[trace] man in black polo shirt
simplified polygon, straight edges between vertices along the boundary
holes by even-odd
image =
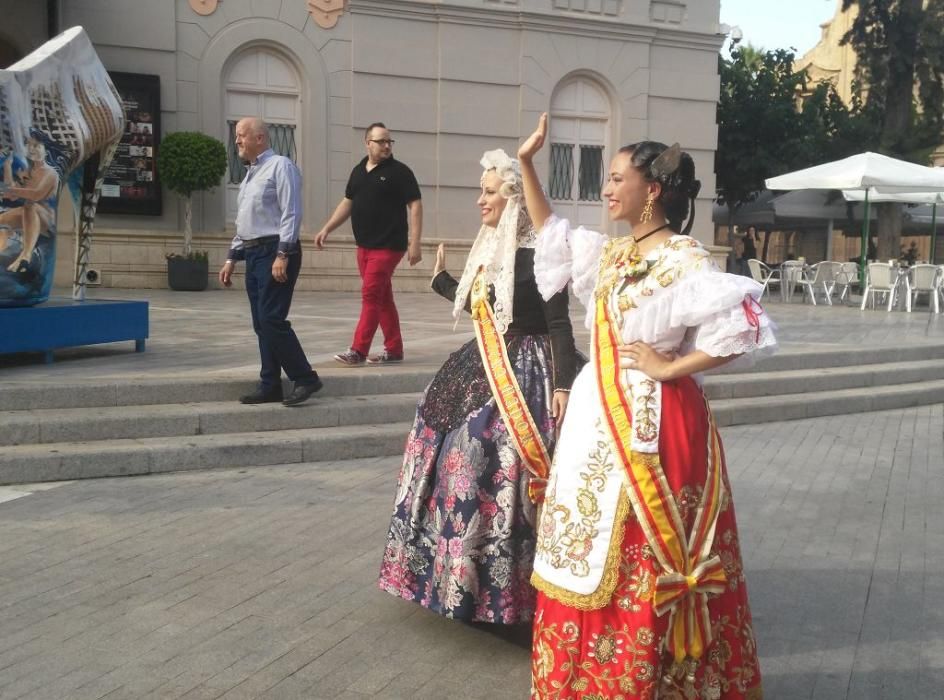
[[[329,234],[350,217],[356,244],[358,265],[362,282],[362,302],[360,316],[350,349],[334,356],[337,361],[348,366],[395,363],[403,361],[403,345],[398,315],[393,296],[392,277],[396,267],[406,252],[411,267],[421,261],[422,202],[419,186],[411,169],[393,157],[392,148],[394,141],[384,124],[378,122],[370,125],[365,132],[366,157],[352,169],[344,197],[329,219],[315,237],[315,248],[322,249]],[[372,340],[379,324],[384,336],[384,349],[382,353],[368,356]]]

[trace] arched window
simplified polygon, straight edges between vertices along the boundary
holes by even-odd
[[[226,221],[231,224],[235,219],[238,188],[245,174],[245,167],[238,157],[234,143],[236,122],[245,117],[260,117],[268,123],[271,147],[278,154],[287,156],[297,162],[301,151],[299,127],[301,121],[300,78],[293,64],[281,53],[269,47],[257,46],[240,52],[231,62],[225,78],[225,116],[228,136],[227,151],[229,164],[226,189]]]
[[[601,86],[588,77],[578,76],[563,83],[555,90],[551,103],[550,154],[548,193],[558,214],[570,219],[572,223],[597,228],[606,225],[601,195],[606,173],[605,152],[609,145],[610,121],[611,112],[609,98]]]

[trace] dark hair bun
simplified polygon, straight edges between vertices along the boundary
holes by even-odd
[[[690,232],[694,219],[694,201],[700,191],[701,183],[695,177],[695,165],[691,155],[682,151],[677,166],[672,172],[665,172],[660,169],[658,176],[653,173],[651,166],[661,154],[668,150],[669,146],[659,142],[644,141],[623,147],[620,152],[629,153],[631,164],[642,172],[647,180],[660,183],[662,192],[659,198],[669,225],[674,231],[686,234]]]

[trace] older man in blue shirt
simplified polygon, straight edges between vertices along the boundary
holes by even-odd
[[[246,405],[280,401],[287,406],[299,405],[321,388],[322,383],[308,361],[287,317],[301,264],[299,233],[302,217],[301,194],[301,175],[291,159],[273,153],[269,145],[268,128],[260,118],[246,118],[237,123],[235,141],[239,157],[250,165],[239,190],[237,204],[236,231],[227,259],[219,273],[219,279],[224,286],[230,287],[236,261],[242,259],[246,261],[246,288],[250,303],[254,331],[257,335],[261,360],[260,381],[255,391],[239,398]],[[283,399],[281,373],[283,369],[294,385],[292,393]]]

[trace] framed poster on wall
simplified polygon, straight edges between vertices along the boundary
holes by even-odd
[[[123,101],[126,122],[125,129],[113,161],[106,171],[97,212],[107,214],[125,214],[159,216],[162,212],[162,194],[156,166],[156,156],[161,134],[160,121],[160,76],[118,72],[109,72],[110,76]]]

